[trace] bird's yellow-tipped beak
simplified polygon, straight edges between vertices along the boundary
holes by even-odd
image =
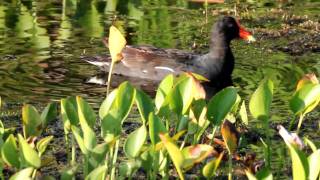
[[[257,40],[253,37],[255,36],[250,35],[248,36],[247,36],[246,40],[249,42],[255,42]]]
[[[241,26],[239,22],[238,21],[239,31],[239,36],[240,38],[248,41],[249,42],[255,42],[256,40],[251,33]]]

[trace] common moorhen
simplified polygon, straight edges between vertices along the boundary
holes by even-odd
[[[122,52],[123,59],[117,64],[115,66],[113,73],[126,76],[159,81],[163,79],[166,75],[171,73],[176,75],[182,72],[188,71],[197,73],[209,79],[210,81],[204,84],[208,94],[211,94],[225,87],[232,85],[232,80],[231,75],[234,68],[234,58],[230,46],[231,39],[241,38],[250,41],[254,41],[253,36],[247,31],[232,17],[228,16],[224,16],[214,24],[211,35],[210,48],[209,53],[202,55],[195,54],[175,49],[160,49],[150,46],[126,46]],[[103,68],[108,71],[110,62],[110,57],[104,56],[97,56],[95,57],[82,57],[85,61]]]

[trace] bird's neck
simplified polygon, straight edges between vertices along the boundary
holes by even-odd
[[[221,57],[217,59],[223,59],[222,57],[225,57],[228,52],[229,50],[230,52],[230,42],[224,34],[218,33],[213,33],[211,39],[210,43],[210,47],[209,56],[215,56],[212,58],[216,58],[216,56]]]

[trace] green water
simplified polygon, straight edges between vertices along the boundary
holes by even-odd
[[[298,80],[303,74],[313,72],[320,77],[320,2],[314,1],[283,1],[279,2],[269,1],[242,1],[238,4],[232,1],[228,1],[224,4],[210,4],[206,11],[203,3],[191,3],[184,0],[118,0],[99,1],[79,0],[64,0],[32,1],[6,0],[0,2],[0,96],[9,104],[48,102],[52,100],[57,101],[64,97],[74,95],[81,95],[97,107],[104,98],[106,90],[105,86],[87,83],[88,79],[98,73],[99,69],[80,60],[80,55],[84,54],[88,56],[108,53],[102,42],[102,38],[108,35],[108,28],[114,20],[123,26],[129,44],[147,44],[163,48],[176,48],[198,52],[206,52],[208,47],[208,36],[212,25],[219,16],[225,14],[240,16],[242,25],[254,33],[257,42],[249,44],[242,41],[234,41],[232,45],[236,63],[233,78],[235,86],[239,88],[239,94],[246,100],[264,77],[272,77],[275,83],[275,93],[272,108],[272,127],[280,123],[287,125],[292,117],[288,107],[288,102]],[[319,141],[320,134],[319,127],[319,108],[308,115],[302,131],[312,139]],[[287,168],[282,160],[285,147],[281,145],[274,153],[274,169],[281,168],[283,173]],[[127,78],[114,76],[114,87]],[[260,125],[255,121],[249,126],[259,131]],[[279,137],[274,137],[274,142],[279,144]],[[280,172],[279,177],[284,176]]]

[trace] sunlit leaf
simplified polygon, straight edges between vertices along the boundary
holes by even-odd
[[[10,178],[9,180],[31,180],[31,176],[34,170],[34,168],[30,167],[23,169],[16,173],[11,177]]]
[[[167,75],[161,82],[158,87],[155,99],[155,103],[158,110],[161,108],[164,102],[166,97],[169,93],[171,90],[173,86],[174,78],[172,74],[168,75]]]
[[[309,180],[316,180],[318,178],[320,170],[320,149],[318,149],[318,150],[314,152],[308,157],[309,169]]]
[[[250,180],[273,180],[273,175],[271,173],[268,169],[269,168],[265,168],[261,169],[261,170],[257,172],[256,176],[251,173],[251,172],[247,170],[245,171],[246,173],[247,178]]]
[[[179,115],[185,114],[192,102],[193,98],[193,82],[192,78],[185,78],[180,81],[179,81],[168,95],[165,101],[169,102],[170,109],[171,109]]]
[[[98,167],[92,171],[86,176],[85,180],[105,180],[105,175],[107,168],[107,166],[101,166],[99,167]]]
[[[83,139],[84,145],[87,149],[91,150],[92,149],[96,146],[97,142],[95,133],[93,129],[96,120],[96,116],[93,110],[89,104],[80,97],[78,95],[77,99],[78,109],[78,114],[79,120],[83,134]]]
[[[245,103],[245,101],[243,101],[240,108],[239,113],[240,116],[242,121],[245,125],[248,125],[248,117],[246,108]]]
[[[311,148],[313,152],[317,151],[317,148],[315,144],[309,139],[305,137],[304,140],[307,145]]]
[[[126,140],[124,146],[124,151],[129,158],[134,158],[138,156],[141,149],[143,145],[146,140],[147,134],[147,130],[145,126],[144,125],[142,126],[131,133]]]
[[[31,166],[35,168],[40,168],[41,164],[41,162],[40,158],[37,153],[27,142],[19,133],[18,135],[18,139],[20,147],[21,153],[23,159],[23,163],[27,166]]]
[[[144,123],[145,124],[148,120],[149,114],[154,111],[154,105],[151,98],[142,91],[138,90],[135,91],[137,92],[136,95],[135,100],[141,117]]]
[[[24,135],[26,138],[32,136],[39,136],[41,133],[43,129],[43,123],[41,119],[40,115],[36,109],[31,105],[24,105],[22,109],[22,115],[23,127]]]
[[[71,129],[73,134],[75,138],[82,153],[86,155],[87,153],[88,155],[88,151],[84,143],[84,142],[80,129],[75,126],[71,126]]]
[[[40,155],[41,156],[45,151],[48,145],[53,138],[53,136],[46,136],[48,137],[43,138],[37,142],[36,146],[38,151]]]
[[[206,95],[205,89],[204,88],[200,82],[200,80],[198,80],[195,76],[195,74],[191,73],[186,73],[187,77],[191,78],[192,80],[193,92],[193,96],[195,100],[201,99],[205,99]],[[197,75],[198,77],[202,79],[200,76],[202,75]]]
[[[95,167],[102,164],[104,161],[105,163],[106,154],[109,150],[109,144],[105,143],[100,143],[102,144],[98,144],[95,148],[94,146],[94,149],[90,150],[90,163],[94,165],[92,166]]]
[[[211,178],[215,175],[216,171],[219,166],[223,156],[223,153],[220,153],[219,157],[216,159],[214,159],[207,163],[202,170],[202,174],[207,178]]]
[[[225,120],[221,127],[221,133],[225,143],[229,152],[229,154],[233,154],[235,152],[238,145],[239,137],[239,135],[234,125],[235,124],[233,124],[227,120]]]
[[[232,108],[236,102],[237,96],[237,90],[233,87],[228,87],[219,92],[209,101],[208,105],[208,109],[207,116],[208,120],[212,122],[214,125],[219,126],[227,115],[232,109]]]
[[[134,87],[129,83],[127,81],[122,83],[121,83],[119,87],[118,88],[118,92],[116,96],[116,98],[111,108],[112,109],[116,109],[119,111],[119,115],[118,117],[120,118],[121,122],[127,117],[130,111],[134,101],[136,95],[136,91]]]
[[[4,144],[2,145],[1,150],[1,155],[4,162],[10,166],[12,166],[18,168],[20,167],[19,154],[18,148],[17,146],[15,137],[11,134],[10,134],[8,138],[6,140]]]
[[[179,178],[183,180],[184,180],[184,177],[181,168],[183,165],[184,159],[183,155],[177,146],[170,137],[166,134],[159,134],[160,138],[168,152],[179,175]]]
[[[56,118],[57,118],[57,104],[55,103],[49,103],[42,112],[41,114],[41,118],[43,122],[45,128],[48,123]]]
[[[118,91],[118,89],[116,89],[112,91],[106,98],[101,105],[99,111],[99,117],[102,119],[106,116],[110,109],[117,95]]]
[[[121,163],[119,169],[119,173],[121,177],[131,177],[134,172],[138,170],[141,166],[141,161],[135,160],[129,160],[131,161],[123,162]]]
[[[185,169],[189,169],[193,167],[196,164],[201,162],[213,153],[213,147],[209,145],[203,144],[198,144],[196,145],[188,146],[182,149],[182,153],[184,157],[183,168]]]
[[[312,84],[319,84],[319,82],[317,78],[314,73],[309,73],[311,74],[306,74],[299,80],[297,84],[296,91],[297,91],[307,84],[311,83]]]
[[[71,125],[76,126],[78,125],[79,121],[78,115],[77,108],[70,100],[71,99],[61,99],[61,103],[60,101],[61,107],[61,117],[63,121],[64,129],[66,131],[70,131],[71,129]]]
[[[166,133],[167,131],[164,125],[161,121],[160,118],[153,113],[150,113],[149,116],[149,133],[150,139],[153,145],[157,144],[160,140],[159,134],[162,133]]]
[[[256,118],[262,120],[267,120],[269,117],[270,110],[270,106],[272,101],[273,91],[273,87],[274,87],[273,83],[270,79],[266,79],[262,81],[261,81],[259,86],[256,90],[251,97],[249,104],[249,109],[254,118]]]
[[[79,96],[76,97],[77,102],[78,114],[80,125],[83,126],[84,124],[84,123],[91,128],[93,128],[95,124],[96,120],[96,115],[92,108],[84,99]]]
[[[126,44],[126,40],[124,36],[122,34],[115,26],[111,26],[109,30],[109,40],[108,44],[110,53],[112,60],[112,61],[116,62],[121,60],[122,59],[121,56],[120,57],[122,51]]]
[[[292,111],[296,114],[301,114],[299,113],[305,114],[313,110],[318,104],[320,100],[320,84],[312,84],[310,83],[303,86],[297,91],[295,93],[290,101],[290,107]]]
[[[289,149],[291,157],[292,165],[293,179],[297,180],[304,179],[308,179],[309,175],[309,167],[308,160],[305,154],[299,149],[295,146],[293,146],[289,143],[287,143],[287,146]]]

